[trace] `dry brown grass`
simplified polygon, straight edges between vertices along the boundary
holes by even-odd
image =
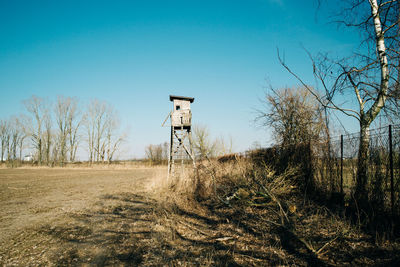
[[[359,230],[337,214],[333,214],[329,209],[307,200],[297,186],[299,172],[292,167],[280,175],[276,175],[269,166],[257,167],[245,158],[226,163],[219,163],[215,161],[206,161],[199,165],[196,174],[191,177],[179,178],[177,186],[179,194],[174,194],[174,213],[179,215],[180,228],[176,228],[177,234],[195,244],[206,244],[217,249],[209,255],[211,264],[255,266],[264,265],[314,265],[318,266],[331,265],[396,265],[399,261],[400,244],[396,242],[376,243],[373,238]]]

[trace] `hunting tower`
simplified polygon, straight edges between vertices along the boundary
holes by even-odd
[[[193,152],[192,142],[191,127],[191,119],[192,117],[190,105],[194,100],[194,98],[188,97],[170,95],[170,99],[173,103],[173,109],[170,114],[171,122],[171,130],[170,149],[168,167],[168,175],[174,174],[175,170],[175,161],[181,160],[181,166],[183,167],[184,162],[190,160],[195,167],[195,162]]]

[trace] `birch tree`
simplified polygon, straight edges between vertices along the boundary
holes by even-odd
[[[313,72],[318,82],[314,89],[309,86],[279,57],[281,64],[303,84],[316,98],[324,107],[342,112],[346,115],[354,118],[358,121],[360,130],[358,162],[355,196],[358,201],[365,202],[367,195],[367,181],[369,141],[369,129],[371,124],[383,110],[389,111],[398,100],[399,92],[399,12],[400,8],[397,0],[355,0],[344,2],[345,6],[337,17],[337,22],[346,27],[355,28],[361,35],[363,39],[360,44],[358,50],[353,52],[350,56],[339,60],[332,59],[324,53],[314,57],[309,54],[313,67]],[[343,96],[353,101],[343,103]]]

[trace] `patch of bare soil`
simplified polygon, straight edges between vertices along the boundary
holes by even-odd
[[[147,186],[148,182],[154,177],[159,177],[166,171],[162,169],[63,169],[34,168],[30,169],[4,169],[0,170],[0,245],[0,266],[69,265],[113,265],[117,264],[136,265],[146,260],[146,254],[151,253],[153,234],[152,230],[158,206]]]

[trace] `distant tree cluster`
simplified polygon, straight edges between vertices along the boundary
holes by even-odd
[[[7,161],[24,160],[24,151],[30,151],[31,155],[26,159],[35,161],[39,165],[63,165],[68,162],[75,162],[78,148],[86,148],[89,162],[112,162],[126,135],[120,131],[119,119],[115,110],[112,105],[95,99],[91,100],[87,107],[81,107],[77,98],[60,96],[52,103],[41,97],[33,96],[23,102],[27,113],[17,116],[13,116],[8,119],[0,121],[1,162]]]
[[[207,127],[203,125],[195,125],[193,128],[193,147],[195,156],[197,160],[201,160],[221,156],[227,154],[232,153],[233,142],[231,138],[227,142],[223,137],[219,137],[214,139],[211,138],[210,133]]]
[[[168,162],[169,148],[169,144],[170,143],[166,142],[165,143],[156,145],[151,144],[145,147],[145,155],[150,164],[165,164]]]
[[[0,120],[0,130],[1,152],[1,162],[22,157],[22,149],[25,141],[27,137],[26,130],[26,117],[20,116],[22,117],[17,117],[13,116],[8,120]]]

